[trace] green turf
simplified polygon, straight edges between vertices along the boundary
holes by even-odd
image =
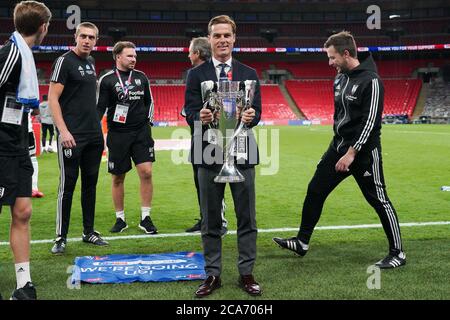
[[[306,257],[300,259],[276,247],[270,239],[274,236],[290,236],[296,232],[274,233],[260,233],[258,240],[258,257],[254,274],[265,291],[261,299],[450,299],[449,279],[450,257],[449,253],[450,227],[446,226],[406,227],[401,229],[408,258],[407,267],[382,273],[380,290],[369,290],[366,285],[367,267],[387,253],[387,244],[382,229],[347,230],[317,230],[313,237],[310,251]],[[384,169],[389,195],[398,213],[400,222],[450,221],[450,192],[440,192],[440,185],[450,185],[450,126],[416,125],[384,126],[382,136]],[[38,288],[39,297],[45,299],[191,299],[198,282],[163,283],[116,285],[83,285],[81,290],[66,289],[67,270],[76,256],[116,253],[156,253],[192,250],[201,251],[200,237],[151,238],[146,239],[112,241],[108,248],[97,248],[78,242],[69,242],[67,254],[61,258],[50,255],[51,244],[33,244],[32,249],[32,277]],[[272,134],[279,130],[280,151],[278,172],[274,175],[261,175],[261,168],[268,168],[267,163],[257,168],[257,220],[259,229],[298,227],[301,207],[308,183],[314,171],[316,163],[329,144],[333,130],[328,126],[306,127],[261,127],[257,133],[258,138],[263,133]],[[178,233],[191,226],[198,215],[198,209],[190,164],[173,165],[170,151],[160,151],[154,166],[154,198],[151,215],[161,233]],[[353,179],[349,178],[332,193],[325,204],[319,226],[366,224],[379,223],[378,217],[365,201]],[[45,154],[39,157],[40,172],[39,187],[46,197],[33,200],[32,239],[37,240],[54,238],[56,197],[59,173],[56,154]],[[245,299],[249,298],[236,287],[236,235],[227,235],[224,240],[224,266],[223,277],[224,287],[211,297],[217,299]],[[110,192],[111,179],[103,162],[99,178],[97,200],[96,229],[105,235],[112,236],[108,231],[114,222],[114,215]],[[134,170],[126,178],[126,214],[130,227],[123,235],[142,234],[138,228],[139,212],[138,180]],[[14,285],[14,274],[9,246],[0,246],[0,292],[6,295]],[[79,237],[82,230],[78,183],[74,199],[69,237]],[[0,241],[8,241],[9,214],[6,206],[0,216]],[[232,230],[236,229],[231,196],[227,190],[227,216]],[[153,128],[154,138],[170,138],[175,128]]]

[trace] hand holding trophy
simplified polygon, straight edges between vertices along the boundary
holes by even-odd
[[[223,148],[224,162],[219,174],[214,180],[217,183],[234,183],[243,182],[245,179],[235,165],[234,161],[237,138],[245,133],[247,127],[245,123],[249,123],[254,116],[254,110],[251,108],[255,92],[256,80],[236,81],[230,81],[220,81],[216,83],[209,81],[202,85],[202,92],[205,103],[204,106],[208,107],[213,110],[213,114],[220,113],[214,119],[209,128],[218,129],[221,135],[221,140]]]

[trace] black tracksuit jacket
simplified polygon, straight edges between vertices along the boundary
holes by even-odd
[[[380,145],[381,124],[383,108],[384,92],[384,87],[377,73],[377,69],[371,54],[367,55],[360,59],[360,65],[350,71],[343,73],[339,73],[336,77],[334,83],[334,103],[335,107],[334,120],[334,136],[330,146],[332,148],[339,153],[346,153],[349,147],[351,146],[358,151],[370,151],[375,147]]]

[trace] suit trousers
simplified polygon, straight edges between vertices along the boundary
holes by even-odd
[[[198,177],[200,192],[200,200],[202,216],[201,232],[205,261],[205,271],[208,276],[220,276],[222,269],[222,264],[221,260],[222,252],[222,239],[221,235],[222,219],[222,201],[224,194],[226,184],[222,183],[215,183],[214,178],[218,175],[217,171],[203,167],[200,167],[198,171]],[[254,264],[256,257],[256,244],[257,234],[255,200],[255,168],[248,168],[246,169],[239,169],[245,178],[244,182],[230,184],[237,221],[237,238],[239,255],[237,265],[240,275],[247,275],[252,274]]]

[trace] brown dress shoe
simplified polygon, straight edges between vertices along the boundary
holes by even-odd
[[[246,292],[250,295],[254,296],[258,296],[262,294],[262,291],[259,284],[255,281],[254,277],[250,274],[251,275],[241,275],[239,279],[239,286]]]
[[[220,288],[221,286],[221,280],[219,276],[208,276],[205,280],[199,287],[196,291],[195,295],[200,298],[210,295],[214,290]]]

